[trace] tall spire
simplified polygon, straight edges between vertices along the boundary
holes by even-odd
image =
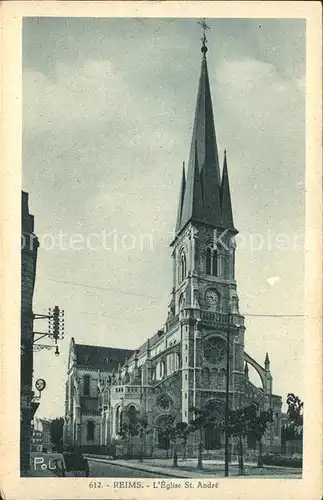
[[[216,137],[215,130],[206,55],[207,50],[205,32],[207,25],[203,22],[201,25],[203,29],[202,46],[201,50],[202,54],[202,60],[194,122],[188,168],[180,222],[177,225],[177,232],[181,230],[190,220],[195,220],[215,227],[221,227],[220,186],[221,181]],[[197,194],[201,190],[202,204],[200,208],[200,200],[194,200],[192,186],[196,186],[200,183],[200,188],[195,189]],[[198,161],[198,173],[196,173],[196,164]],[[195,205],[199,207],[198,212],[194,208]]]
[[[222,225],[226,228],[235,230],[234,226],[232,210],[231,198],[229,180],[227,164],[227,155],[225,149],[224,155],[224,159],[222,177],[221,188],[220,192],[221,206],[221,215]]]

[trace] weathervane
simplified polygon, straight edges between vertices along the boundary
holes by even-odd
[[[207,41],[206,34],[206,30],[209,30],[210,28],[207,24],[205,20],[205,18],[204,17],[202,21],[198,21],[198,24],[202,27],[203,31],[203,35],[201,39],[202,43],[202,47],[201,50],[204,55],[207,51],[208,50],[206,45]]]

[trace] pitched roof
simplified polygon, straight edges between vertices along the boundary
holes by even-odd
[[[164,334],[164,331],[162,330],[158,330],[154,335],[150,337],[137,349],[137,353],[138,355],[146,351],[147,351],[148,345],[148,341],[150,350],[160,339]]]
[[[126,359],[130,357],[134,352],[134,350],[125,349],[109,347],[96,346],[80,344],[75,344],[76,364],[79,365],[96,369],[103,369],[116,370],[119,364],[123,365]]]

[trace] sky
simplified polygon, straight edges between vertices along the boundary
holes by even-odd
[[[45,350],[35,354],[34,377],[47,379],[37,416],[52,418],[63,415],[69,343],[72,336],[79,343],[135,349],[162,326],[166,318],[172,283],[171,241],[175,223],[183,161],[188,160],[201,60],[201,30],[195,19],[89,18],[25,18],[23,28],[23,187],[30,195],[30,210],[35,216],[35,229],[41,244],[38,255],[34,313],[45,313],[56,304],[65,311],[65,338],[60,343],[60,356]],[[262,365],[267,351],[270,357],[274,392],[286,399],[287,392],[294,392],[304,399],[303,366],[304,201],[305,141],[305,21],[290,19],[208,19],[208,66],[220,159],[226,149],[237,238],[236,271],[241,314],[246,315],[245,350]],[[47,331],[47,322],[38,320],[37,330]]]

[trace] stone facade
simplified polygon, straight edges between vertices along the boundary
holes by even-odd
[[[21,241],[21,422],[20,453],[20,466],[22,471],[29,469],[29,455],[32,429],[31,424],[35,409],[32,401],[34,394],[32,387],[33,365],[33,311],[32,306],[36,272],[37,251],[39,244],[36,236],[34,233],[34,217],[29,213],[28,200],[28,193],[22,191],[22,218]]]
[[[126,357],[131,355],[133,351],[126,349],[116,349],[104,347],[92,346],[76,344],[72,337],[70,347],[66,387],[65,408],[64,443],[67,446],[82,446],[83,448],[97,446],[100,442],[100,435],[101,413],[99,409],[99,381],[100,373],[106,378],[112,374],[112,371],[118,367],[120,363],[124,363]]]

